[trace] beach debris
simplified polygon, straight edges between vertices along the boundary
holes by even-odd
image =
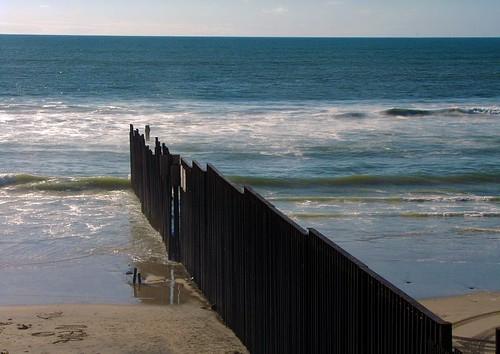
[[[33,326],[30,324],[18,324],[17,327],[17,329],[22,330],[26,330],[31,328]]]
[[[59,311],[60,312],[45,313],[41,313],[36,315],[38,318],[47,320],[61,317],[63,314],[63,312]]]

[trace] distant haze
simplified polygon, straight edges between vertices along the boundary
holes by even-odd
[[[256,36],[464,36],[500,36],[500,1],[496,0],[371,0],[284,0],[280,1],[250,0],[104,0],[0,0],[0,33],[36,34],[121,35]]]

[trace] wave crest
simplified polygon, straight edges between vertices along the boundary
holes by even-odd
[[[14,174],[12,175],[8,175],[0,176],[0,187],[12,186],[16,189],[26,189],[44,191],[73,191],[96,190],[104,190],[108,191],[115,190],[122,190],[130,188],[130,180],[126,178],[104,176],[65,178],[54,178],[42,176],[38,176],[27,174]]]
[[[314,219],[341,218],[352,217],[356,218],[363,217],[388,217],[411,218],[479,218],[500,217],[500,212],[468,211],[458,212],[446,211],[444,212],[383,212],[361,213],[360,212],[344,213],[314,212],[316,213],[302,212],[290,213],[289,216],[298,219]]]
[[[4,186],[13,185],[18,185],[31,183],[44,181],[47,180],[47,177],[40,176],[28,174],[7,174],[3,175],[0,175],[0,188]]]
[[[341,177],[292,178],[263,177],[255,176],[232,176],[228,178],[233,182],[239,184],[247,184],[255,186],[274,187],[296,187],[319,186],[352,186],[387,185],[439,185],[485,183],[500,183],[500,173],[470,173],[472,174],[435,176],[427,175],[413,175],[388,176],[366,175],[357,175]]]
[[[271,201],[296,202],[296,203],[305,202],[322,202],[326,203],[330,202],[339,203],[405,203],[446,202],[450,203],[465,202],[500,202],[500,196],[461,195],[450,195],[446,196],[440,195],[420,195],[416,196],[397,196],[385,197],[363,196],[278,196],[267,198]]]
[[[480,114],[485,115],[500,115],[500,108],[494,107],[474,107],[470,108],[450,107],[452,108],[436,109],[424,109],[402,108],[391,108],[383,111],[382,113],[389,116],[410,117],[426,116],[439,115],[476,115]]]

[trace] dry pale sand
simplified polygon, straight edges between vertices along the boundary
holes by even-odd
[[[173,306],[141,305],[57,305],[35,306],[10,306],[0,307],[0,353],[130,353],[247,353],[246,349],[230,330],[220,322],[213,311],[191,304]]]
[[[453,324],[453,333],[455,345],[466,353],[495,353],[495,328],[500,326],[500,293],[496,292],[476,292],[460,296],[422,300],[421,302],[432,311]]]

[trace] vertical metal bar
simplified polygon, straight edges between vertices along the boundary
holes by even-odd
[[[495,348],[496,348],[495,351],[496,354],[500,354],[500,327],[497,327],[495,330]]]

